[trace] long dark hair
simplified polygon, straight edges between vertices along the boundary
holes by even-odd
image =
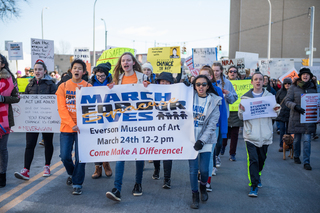
[[[196,91],[196,84],[195,86],[197,79],[202,78],[204,78],[206,80],[209,87],[207,91],[205,92],[210,93],[212,93],[218,96],[219,96],[217,92],[215,90],[211,82],[207,76],[203,75],[198,75],[193,81],[192,83],[195,91]]]
[[[14,75],[12,73],[9,68],[9,65],[7,59],[1,54],[0,53],[1,63],[1,64],[5,64],[6,65],[2,68],[0,68],[0,70],[5,69],[9,72],[12,77],[13,82],[14,84],[16,83],[16,79]]]

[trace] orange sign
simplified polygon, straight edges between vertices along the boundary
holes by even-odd
[[[296,70],[291,70],[293,71],[290,71],[280,77],[279,78],[279,79],[282,83],[284,79],[287,78],[291,78],[293,80],[295,78],[299,78],[298,74],[297,74]]]

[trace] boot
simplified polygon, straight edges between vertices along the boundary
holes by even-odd
[[[206,185],[202,185],[200,182],[200,189],[201,197],[201,201],[207,201],[208,200],[208,196],[206,188]]]
[[[102,166],[98,165],[95,166],[95,171],[93,175],[92,176],[93,179],[96,179],[101,177],[102,173]]]
[[[7,186],[6,185],[6,173],[2,173],[4,174],[0,174],[0,188]]]
[[[193,209],[198,209],[199,207],[199,192],[193,192],[192,195],[192,199],[193,201],[190,207]]]
[[[111,177],[112,176],[112,172],[109,162],[103,162],[103,168],[104,166],[105,173],[107,177]]]

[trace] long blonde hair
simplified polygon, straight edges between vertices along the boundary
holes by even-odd
[[[221,63],[217,62],[215,64],[214,62],[212,66],[219,66],[220,70],[222,71],[220,75],[220,77],[222,85],[222,89],[224,89],[225,81],[224,83],[223,75],[224,77],[223,71],[223,67]]]

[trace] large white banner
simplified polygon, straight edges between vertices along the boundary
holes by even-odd
[[[142,84],[119,85],[114,86],[111,90],[107,87],[87,87],[77,90],[77,96],[76,100],[77,110],[77,123],[80,130],[78,137],[80,162],[126,161],[145,160],[186,159],[193,159],[198,155],[193,146],[195,141],[194,137],[193,116],[193,87],[186,87],[183,83],[171,85],[149,85],[146,89]]]
[[[241,99],[241,105],[246,109],[243,113],[243,120],[247,120],[265,117],[277,117],[277,113],[272,109],[276,106],[276,103],[275,96],[264,96],[266,97],[253,98],[245,99]]]
[[[259,70],[262,74],[267,75],[272,78],[274,78],[276,79],[283,75],[289,71],[295,70],[294,63],[294,59],[282,59],[280,60],[259,60]]]
[[[308,94],[302,94],[301,99],[301,108],[305,109],[305,113],[300,115],[300,119],[301,123],[319,123],[320,121],[320,109],[319,111],[320,105],[320,94],[318,93],[312,93]]]
[[[12,104],[15,125],[10,129],[14,132],[51,132],[60,133],[60,122],[61,122],[57,107],[56,95],[20,95],[20,102],[18,103]]]
[[[90,63],[90,51],[88,47],[85,47],[81,48],[75,48],[74,51],[74,59],[80,59],[84,61],[86,63]]]
[[[217,48],[215,47],[211,47],[213,48],[194,48],[192,49],[193,67],[195,69],[201,69],[204,65],[208,65],[211,67],[214,62],[218,60],[217,57]]]
[[[40,61],[45,63],[49,72],[52,71],[54,71],[54,41],[52,40],[47,40],[37,39],[31,38],[31,60],[32,68],[36,62]]]
[[[22,42],[9,42],[8,45],[9,49],[8,47],[8,52],[9,60],[23,60],[23,51]]]

